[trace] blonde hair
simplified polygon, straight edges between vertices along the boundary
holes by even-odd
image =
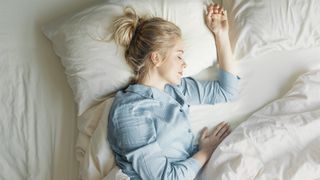
[[[114,21],[113,28],[113,38],[117,44],[123,46],[125,49],[125,58],[128,64],[132,69],[134,73],[134,77],[132,78],[131,83],[135,83],[142,79],[147,75],[148,69],[150,65],[150,61],[147,60],[152,52],[158,51],[162,57],[166,58],[168,50],[174,47],[177,38],[181,38],[181,29],[171,22],[158,17],[139,17],[136,13],[134,9],[130,7],[126,7],[124,10],[124,14]]]

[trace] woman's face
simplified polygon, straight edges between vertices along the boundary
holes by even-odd
[[[176,84],[176,85],[180,84],[181,79],[183,75],[183,70],[186,66],[186,64],[184,60],[184,50],[183,43],[181,39],[178,39],[175,46],[170,50],[169,51],[167,55],[167,58],[163,60],[162,64],[158,66],[158,70],[161,77],[163,81],[169,84]]]

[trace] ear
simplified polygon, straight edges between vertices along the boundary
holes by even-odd
[[[161,58],[159,53],[157,52],[152,52],[150,56],[151,61],[153,65],[157,67],[161,65]]]

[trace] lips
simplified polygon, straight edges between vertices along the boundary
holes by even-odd
[[[178,75],[179,73],[182,77],[183,76],[183,72],[179,72]]]

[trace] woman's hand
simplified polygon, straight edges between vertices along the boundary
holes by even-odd
[[[232,74],[235,74],[233,59],[233,55],[230,42],[229,33],[228,34],[229,28],[227,16],[227,13],[220,5],[216,4],[211,4],[207,6],[207,15],[206,13],[205,20],[206,24],[212,33],[213,33],[215,41],[217,54],[217,58],[219,65],[220,68]]]
[[[210,133],[209,135],[208,128],[204,128],[202,131],[199,141],[199,151],[193,155],[193,158],[197,160],[201,165],[201,167],[210,159],[211,155],[213,152],[222,141],[223,139],[229,135],[231,131],[228,124],[224,122],[223,122],[218,125],[217,125],[211,135]]]
[[[229,135],[231,131],[228,123],[224,122],[223,122],[219,124],[218,124],[213,131],[212,134],[209,134],[208,129],[207,127],[202,130],[202,133],[199,140],[199,147],[200,151],[203,151],[209,154],[209,158],[213,152],[222,141],[224,139]]]
[[[229,27],[228,22],[226,9],[225,11],[219,4],[215,4],[213,3],[207,6],[207,12],[205,20],[206,24],[212,33],[216,36],[228,34]]]

